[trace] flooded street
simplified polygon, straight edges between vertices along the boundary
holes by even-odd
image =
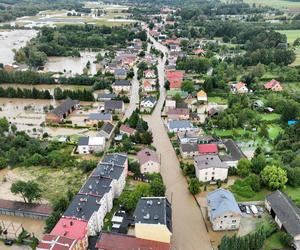
[[[14,54],[12,50],[13,49],[18,49],[27,44],[25,43],[37,35],[37,31],[35,30],[21,30],[15,29],[17,30],[1,30],[0,33],[0,63],[7,64],[12,64],[14,61]]]
[[[130,98],[130,102],[128,107],[127,108],[123,119],[129,118],[134,110],[138,107],[139,101],[139,82],[137,78],[137,70],[138,70],[136,66],[134,68],[134,76],[132,80],[132,84]]]
[[[182,174],[176,154],[172,146],[161,118],[161,109],[166,97],[166,92],[164,88],[164,65],[166,58],[159,60],[158,70],[160,87],[160,97],[152,116],[144,116],[148,123],[150,128],[153,133],[154,145],[161,157],[161,172],[165,184],[167,188],[166,195],[172,203],[172,209],[173,217],[172,221],[173,225],[172,249],[183,250],[200,250],[207,250],[211,249],[210,239],[206,230],[203,218],[199,207],[193,197],[188,190],[187,182],[185,178]],[[154,46],[164,52],[167,52],[167,49],[150,37],[150,39],[154,42]]]

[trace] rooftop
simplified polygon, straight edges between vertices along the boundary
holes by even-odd
[[[111,180],[111,179],[115,179],[118,180],[122,174],[122,173],[124,169],[122,166],[120,166],[112,164],[107,164],[99,163],[92,173],[92,176],[97,177],[99,176],[107,178]]]
[[[142,164],[149,162],[147,161],[152,161],[158,163],[159,163],[159,159],[157,153],[154,151],[150,149],[146,148],[143,149],[137,153],[137,158],[140,164],[140,165],[144,165]]]
[[[45,234],[37,247],[38,250],[70,250],[74,249],[74,247],[77,241],[69,238],[67,237],[58,236],[49,234]]]
[[[198,151],[198,147],[197,143],[184,143],[186,144],[181,144],[180,147],[182,152],[190,153],[191,152],[196,152]]]
[[[136,130],[126,125],[122,124],[120,128],[120,132],[122,132],[127,133],[131,135],[135,133],[136,131]]]
[[[119,109],[123,109],[123,105],[124,105],[123,101],[119,100],[107,100],[109,101],[105,101],[104,106],[105,110],[112,110]]]
[[[101,162],[101,163],[106,164],[112,164],[120,166],[124,166],[124,164],[125,164],[127,160],[127,156],[126,154],[118,153],[113,153],[111,154],[106,154],[103,158]]]
[[[131,82],[128,80],[116,80],[114,84],[116,86],[131,86]]]
[[[68,98],[57,107],[52,111],[50,112],[52,113],[60,117],[62,117],[66,112],[67,114],[67,111],[72,109],[74,107],[79,104],[79,101],[77,100],[73,100],[69,98]]]
[[[202,154],[214,154],[218,153],[218,148],[216,144],[199,144],[198,147],[199,153]]]
[[[230,212],[241,214],[241,212],[237,203],[232,193],[231,192],[221,188],[218,189],[212,192],[208,193],[207,198],[207,202],[209,209],[210,207],[211,214],[211,218],[214,219],[227,213],[232,213]]]
[[[112,179],[108,178],[105,178],[101,176],[97,177],[94,177],[92,174],[81,188],[79,192],[79,194],[85,194],[92,195],[98,197],[102,197],[107,193],[110,191],[111,187],[110,184],[111,186]]]
[[[134,212],[135,223],[152,224],[162,224],[167,226],[170,232],[172,232],[172,212],[171,205],[167,199],[168,198],[162,197],[142,197],[139,201]]]
[[[178,121],[170,121],[169,124],[169,128],[173,129],[178,128],[191,128],[192,126],[191,122],[190,121],[180,120]]]
[[[228,168],[228,167],[225,163],[221,161],[218,155],[201,155],[195,157],[195,162],[196,166],[199,170],[203,169],[212,168]]]
[[[110,113],[92,113],[90,114],[89,115],[88,120],[94,120],[99,121],[108,120],[112,120],[112,114]]]
[[[229,155],[221,157],[223,161],[237,161],[241,159],[242,158],[246,158],[245,154],[242,151],[238,146],[233,140],[230,139],[223,142],[226,147]]]
[[[105,123],[104,123],[100,130],[101,131],[103,131],[108,134],[111,134],[112,130],[113,132],[114,126],[112,123],[108,122],[107,122]]]

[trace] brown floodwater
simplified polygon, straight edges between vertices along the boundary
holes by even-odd
[[[14,54],[12,50],[13,49],[18,49],[26,45],[26,42],[36,36],[37,32],[36,30],[20,30],[16,29],[14,30],[1,30],[0,33],[0,63],[7,64],[12,64],[14,61]]]

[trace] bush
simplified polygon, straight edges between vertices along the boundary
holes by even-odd
[[[198,179],[197,178],[193,178],[189,180],[188,188],[191,193],[191,194],[195,195],[199,193],[200,191],[200,183]]]
[[[285,246],[287,247],[291,246],[291,245],[293,242],[293,237],[289,234],[285,232],[281,231],[279,234],[279,238],[281,243]]]
[[[242,180],[236,180],[234,184],[234,185],[231,186],[231,191],[240,196],[246,198],[250,198],[254,197],[255,193],[252,189],[250,185],[244,181]]]

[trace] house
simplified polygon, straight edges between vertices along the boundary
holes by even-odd
[[[108,101],[105,101],[104,104],[104,108],[105,112],[110,112],[123,113],[124,111],[124,102],[120,100],[112,100]]]
[[[195,157],[195,170],[197,178],[202,182],[215,182],[216,180],[220,180],[222,181],[226,179],[227,179],[228,173],[228,166],[224,163],[223,163],[218,155],[200,155]]]
[[[205,50],[204,50],[200,48],[196,48],[198,49],[194,49],[193,52],[195,55],[199,56],[203,56],[205,54]]]
[[[182,143],[184,144],[180,144],[180,151],[182,158],[186,159],[187,158],[194,158],[194,157],[199,155],[198,148],[198,147],[197,143]]]
[[[180,143],[180,144],[184,144],[197,143],[198,141],[199,134],[197,132],[191,131],[189,132],[178,132],[177,135],[178,139]],[[198,152],[198,147],[197,150]]]
[[[115,69],[114,73],[115,79],[120,80],[125,80],[127,76],[127,70],[123,68],[118,68],[116,69]]]
[[[275,92],[279,92],[283,90],[283,88],[281,84],[281,83],[274,79],[271,80],[271,81],[264,84],[264,88],[267,90],[270,90]]]
[[[166,100],[165,103],[165,108],[167,112],[169,109],[175,109],[176,107],[176,101],[174,100]]]
[[[120,91],[129,92],[131,89],[131,82],[128,80],[116,80],[112,86],[113,90],[117,92],[122,92]]]
[[[218,154],[218,146],[215,144],[199,144],[198,146],[198,150],[200,155],[213,154]]]
[[[144,149],[143,149],[137,153],[137,158],[140,165],[140,171],[142,174],[147,173],[159,173],[160,171],[160,161],[158,156],[156,152],[150,149],[146,148]]]
[[[136,130],[126,125],[122,124],[120,127],[120,134],[125,135],[125,133],[128,137],[134,135],[136,132]]]
[[[215,143],[219,141],[218,139],[210,135],[199,135],[198,139],[198,143],[201,144],[208,144]]]
[[[143,82],[143,90],[146,92],[152,92],[156,90],[156,86],[155,81],[153,85],[153,81],[150,81],[153,79],[144,79]]]
[[[242,151],[238,146],[233,140],[229,139],[230,140],[226,140],[223,142],[226,149],[227,154],[225,155],[221,155],[220,157],[223,162],[227,164],[228,167],[237,167],[238,161],[242,158],[246,158],[245,154]]]
[[[144,77],[147,78],[153,79],[156,78],[156,74],[155,74],[154,70],[148,70],[150,69],[144,71]]]
[[[188,120],[190,117],[189,109],[187,108],[176,108],[174,109],[169,109],[167,112],[167,116],[169,120]]]
[[[97,137],[80,137],[78,141],[77,150],[76,150],[78,154],[86,154],[102,152],[105,150],[105,137],[101,137],[99,136]]]
[[[248,93],[249,90],[248,89],[246,83],[241,82],[237,82],[239,83],[233,84],[231,86],[231,92],[234,93],[243,94]]]
[[[145,97],[141,100],[141,102],[140,106],[145,109],[151,109],[155,107],[156,103],[157,102],[156,97],[150,95]]]
[[[113,124],[109,122],[105,122],[107,123],[104,123],[99,132],[98,135],[103,137],[107,140],[109,140],[111,137],[113,133],[114,129],[115,128]]]
[[[90,113],[87,119],[86,120],[86,124],[92,126],[97,125],[99,121],[100,122],[111,122],[113,121],[112,116],[112,114],[110,113]]]
[[[171,244],[157,241],[143,239],[130,235],[120,234],[105,232],[101,232],[96,245],[96,248],[100,250],[113,250],[117,249],[128,250],[138,249],[149,250],[171,250]]]
[[[197,92],[197,100],[198,102],[207,103],[208,99],[206,92],[202,90],[201,90]]]
[[[172,229],[172,212],[171,205],[168,200],[164,197],[143,197],[139,200],[134,212],[135,224],[135,236],[138,238],[149,240],[157,241],[167,243],[171,243]]]
[[[265,206],[267,210],[275,221],[280,229],[281,229],[292,236],[294,240],[293,244],[296,250],[300,250],[300,210],[290,198],[281,191],[277,190],[266,197],[265,202]]]
[[[192,123],[190,121],[184,120],[176,120],[174,121],[169,121],[167,125],[169,132],[176,132],[174,133],[180,132],[197,131],[197,128],[193,127]]]
[[[169,47],[171,52],[180,52],[181,51],[181,47],[179,45],[175,44],[170,44]]]
[[[254,101],[252,106],[256,109],[259,109],[264,108],[264,102],[260,100],[255,100],[257,101]]]
[[[37,245],[36,250],[49,250],[56,249],[65,250],[86,249],[87,247],[86,245],[85,248],[81,247],[80,242],[76,241],[78,240],[68,238],[68,237],[47,234],[43,236],[43,237],[39,242],[38,247]]]
[[[219,113],[220,111],[215,108],[212,108],[208,110],[208,116],[209,118],[216,117]]]
[[[99,95],[98,93],[97,100],[100,101],[107,101],[112,100],[116,98],[116,95],[113,93],[100,93]]]
[[[167,70],[166,73],[166,78],[168,82],[169,80],[170,85],[170,89],[181,89],[181,87],[184,75],[184,71],[176,70]]]
[[[232,230],[237,230],[240,225],[241,216],[241,212],[233,194],[229,191],[221,188],[208,193],[207,198],[206,196],[207,201],[208,219],[212,223],[212,227],[214,231]]]
[[[79,106],[79,101],[77,100],[73,100],[69,98],[66,99],[66,100],[53,110],[47,114],[45,119],[46,123],[59,123],[63,121],[69,115]]]

